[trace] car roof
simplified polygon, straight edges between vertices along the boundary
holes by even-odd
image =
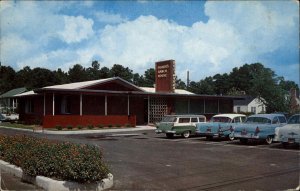
[[[207,118],[203,115],[193,115],[195,114],[191,115],[185,114],[187,115],[166,115],[163,117],[168,117],[166,116],[173,117],[198,117]]]
[[[261,117],[271,119],[271,120],[275,117],[286,117],[282,114],[254,114],[256,115],[252,115],[247,118],[254,117]]]
[[[214,117],[227,117],[232,119],[236,117],[246,117],[246,115],[242,114],[218,114],[213,116]]]

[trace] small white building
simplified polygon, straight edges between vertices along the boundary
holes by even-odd
[[[234,109],[233,109],[235,113],[246,113],[250,112],[256,114],[261,113],[265,113],[266,111],[266,107],[265,105],[260,99],[249,96],[245,96],[245,99],[243,100],[235,100],[234,103]]]

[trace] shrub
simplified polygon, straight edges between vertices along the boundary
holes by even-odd
[[[72,130],[73,128],[73,126],[72,125],[68,125],[67,128],[68,130]]]
[[[62,130],[63,128],[61,127],[63,126],[57,125],[54,127],[58,130]]]
[[[127,127],[131,127],[131,125],[129,124],[124,125]]]
[[[79,129],[83,129],[83,126],[79,125],[76,127]]]
[[[121,126],[121,124],[116,124],[116,127],[120,128]]]
[[[88,129],[93,129],[95,127],[92,125],[88,125],[88,127],[87,125]]]
[[[107,167],[103,162],[102,152],[96,146],[90,145],[82,145],[63,142],[58,142],[19,135],[12,137],[0,135],[0,159],[6,161],[22,168],[24,173],[28,175],[35,176],[39,175],[62,180],[75,181],[81,183],[86,183],[95,182],[107,177],[109,171]]]
[[[96,126],[99,128],[103,128],[103,126],[104,125],[100,124]]]
[[[114,126],[111,124],[109,124],[108,127],[111,128]]]

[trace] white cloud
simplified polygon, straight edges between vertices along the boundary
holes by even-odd
[[[78,17],[70,16],[64,16],[65,26],[64,30],[57,33],[61,36],[62,40],[68,43],[76,43],[80,42],[89,38],[94,34],[93,27],[93,23],[94,23],[92,19],[87,19],[82,16],[76,16]]]
[[[94,13],[95,16],[98,22],[107,23],[115,24],[123,22],[128,20],[127,18],[123,18],[120,14],[112,14],[102,11],[98,11]]]

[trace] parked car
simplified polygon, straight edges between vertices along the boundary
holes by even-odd
[[[168,115],[163,118],[161,122],[157,123],[156,126],[157,128],[155,132],[159,134],[160,133],[165,133],[167,137],[167,138],[171,138],[175,135],[181,135],[185,138],[189,138],[191,134],[195,134],[196,126],[197,123],[205,123],[206,121],[206,117],[202,115]]]
[[[291,116],[288,121],[288,124],[282,127],[278,128],[275,129],[275,139],[280,142],[285,146],[289,144],[295,144],[293,143],[299,144],[300,142],[300,114],[296,114],[296,115]]]
[[[252,115],[248,117],[244,124],[239,124],[235,125],[234,132],[234,137],[240,140],[241,143],[247,143],[249,138],[250,139],[261,140],[265,140],[268,144],[272,144],[275,134],[275,128],[280,127],[281,127],[287,123],[286,117],[282,114],[255,114],[257,115]]]
[[[246,116],[242,114],[217,114],[219,115],[214,115],[211,119],[209,123],[198,123],[196,126],[196,134],[199,135],[204,136],[209,140],[213,139],[213,137],[227,137],[231,140],[232,140],[234,139],[233,134],[233,123],[241,123],[245,121],[246,120]]]
[[[13,122],[18,120],[19,119],[19,115],[17,114],[4,114],[0,113],[0,122]]]

